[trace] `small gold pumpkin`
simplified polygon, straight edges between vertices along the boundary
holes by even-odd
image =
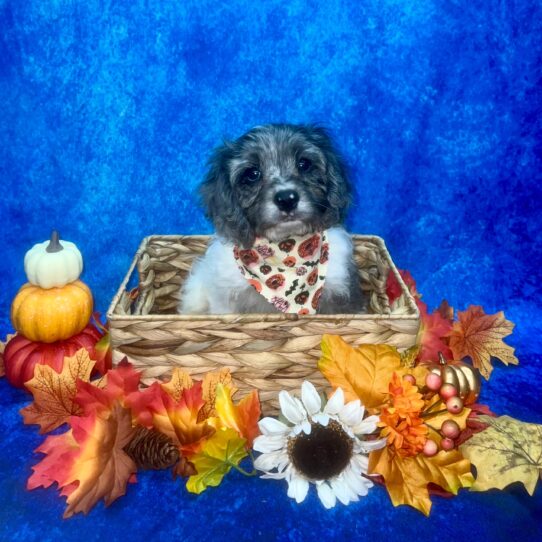
[[[431,372],[440,375],[442,379],[442,384],[451,384],[456,388],[458,395],[466,405],[475,403],[480,393],[481,385],[480,372],[472,366],[461,362],[455,362],[448,364],[443,355],[439,352],[439,364],[431,367]]]
[[[12,304],[11,311],[11,318],[14,328],[21,334],[29,340],[47,343],[68,339],[82,331],[88,323],[92,314],[93,300],[89,287],[81,281],[77,280],[60,288],[43,289],[34,285],[27,283],[21,287]]]

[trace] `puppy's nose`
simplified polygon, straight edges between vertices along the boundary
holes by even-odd
[[[282,211],[289,212],[295,209],[299,201],[299,194],[294,190],[281,190],[274,195],[274,201],[278,208]]]

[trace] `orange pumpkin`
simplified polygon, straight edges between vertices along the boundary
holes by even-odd
[[[93,307],[93,299],[89,288],[82,281],[78,280],[59,288],[43,289],[29,283],[22,286],[12,304],[11,311],[11,318],[13,326],[18,332],[31,341],[50,343],[67,339],[81,332],[89,322]]]

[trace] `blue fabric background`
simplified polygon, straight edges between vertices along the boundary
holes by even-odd
[[[542,355],[540,299],[542,168],[541,122],[542,9],[538,0],[363,1],[290,2],[114,0],[0,0],[0,247],[0,335],[10,332],[9,305],[24,280],[23,254],[34,243],[46,239],[52,226],[80,246],[85,258],[84,280],[93,288],[97,308],[104,313],[143,236],[153,233],[206,233],[211,232],[194,195],[211,149],[225,137],[236,137],[254,125],[269,122],[321,122],[329,126],[350,165],[358,196],[347,223],[352,231],[382,235],[399,267],[411,270],[427,303],[435,307],[444,296],[458,309],[481,303],[489,314],[501,309],[518,325],[509,342],[517,348],[520,367],[497,367],[483,394],[495,411],[542,424],[539,384]],[[88,516],[61,521],[64,503],[53,490],[25,491],[25,481],[38,457],[31,452],[43,440],[32,427],[23,427],[18,411],[28,397],[0,380],[0,540],[202,540],[226,537],[241,540],[351,540],[541,540],[542,490],[530,499],[522,488],[479,494],[464,492],[455,500],[436,499],[430,520],[405,507],[393,509],[383,488],[374,489],[362,503],[325,512],[314,496],[300,507],[288,500],[282,484],[232,475],[219,487],[195,499],[165,473],[143,474],[127,495],[106,511],[101,504]]]

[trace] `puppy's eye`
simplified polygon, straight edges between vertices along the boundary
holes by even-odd
[[[249,168],[244,172],[243,176],[243,180],[244,180],[250,183],[254,183],[260,180],[261,176],[261,173],[259,169],[255,168]]]
[[[311,168],[312,164],[312,163],[309,159],[305,158],[301,158],[298,162],[297,166],[300,171],[307,171]]]

